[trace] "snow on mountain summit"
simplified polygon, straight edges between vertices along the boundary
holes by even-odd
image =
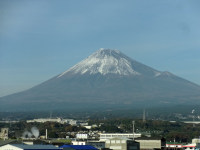
[[[58,76],[58,78],[64,75],[69,72],[73,73],[74,74],[95,74],[99,73],[103,75],[109,74],[128,75],[140,75],[140,73],[134,70],[132,64],[131,59],[123,54],[119,51],[118,50],[104,49],[102,48],[100,49],[91,55],[87,58],[77,64],[69,69]]]

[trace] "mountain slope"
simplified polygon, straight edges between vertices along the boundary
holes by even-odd
[[[135,61],[116,50],[105,49],[101,49],[66,71],[41,84],[26,91],[7,96],[0,99],[1,104],[0,109],[3,110],[29,110],[70,109],[75,110],[84,109],[99,108],[104,109],[108,108],[129,107],[136,107],[153,106],[181,104],[197,103],[200,98],[200,87],[197,85],[174,75],[168,72],[161,72]]]

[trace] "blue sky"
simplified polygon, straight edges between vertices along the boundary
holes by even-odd
[[[132,58],[156,69],[162,71],[167,71],[200,85],[200,1],[196,0],[166,0],[162,1],[158,0],[128,0],[124,1],[120,0],[58,0],[0,0],[0,96],[2,96],[27,89],[47,80],[52,77],[61,73],[68,69],[100,48],[106,48],[117,49]]]

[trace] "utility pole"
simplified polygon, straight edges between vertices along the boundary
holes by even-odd
[[[134,137],[135,125],[135,121],[132,121],[133,127],[133,140],[134,142]]]
[[[143,122],[147,121],[146,120],[146,113],[144,108],[143,113]]]
[[[194,118],[195,116],[193,114],[193,127],[195,127]]]
[[[52,117],[52,111],[50,111],[50,120]]]
[[[193,118],[193,127],[195,127],[194,119],[195,115],[194,116],[195,109],[192,110]]]

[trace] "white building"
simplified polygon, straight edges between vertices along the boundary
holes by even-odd
[[[93,126],[84,126],[85,128],[90,130],[92,127]]]
[[[100,141],[104,141],[108,139],[117,138],[133,138],[133,133],[101,133],[100,136]],[[139,133],[134,133],[134,138],[142,137],[141,136],[141,134]]]
[[[84,141],[71,141],[72,145],[88,145],[86,143],[88,142]]]
[[[89,135],[88,137],[88,134],[84,134],[78,133],[77,135],[76,133],[76,138],[79,139],[88,139]]]
[[[200,143],[200,139],[198,138],[194,138],[196,139],[192,139],[192,143]]]

